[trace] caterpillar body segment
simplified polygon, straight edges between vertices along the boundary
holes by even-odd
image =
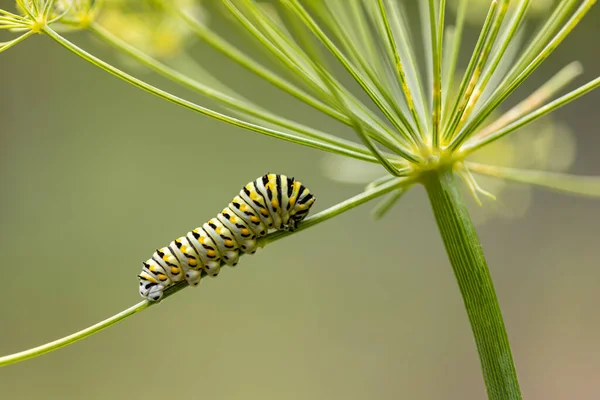
[[[203,275],[217,276],[223,265],[237,266],[241,253],[254,254],[257,249],[257,240],[265,235],[271,230],[293,230],[307,215],[310,208],[315,202],[315,198],[307,188],[293,178],[277,174],[267,174],[242,187],[240,192],[225,209],[200,227],[192,230],[188,234],[173,241],[167,246],[156,250],[152,257],[143,263],[143,269],[138,276],[140,295],[152,301],[158,301],[162,298],[165,289],[185,279],[191,286],[197,286]]]

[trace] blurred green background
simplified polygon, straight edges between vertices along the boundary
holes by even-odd
[[[373,222],[367,205],[245,257],[239,267],[184,292],[87,340],[42,357],[0,369],[0,398],[5,399],[278,399],[480,399],[486,396],[477,355],[461,299],[423,189],[411,190],[385,220]],[[0,56],[1,91],[0,124],[0,246],[2,286],[0,293],[0,355],[8,354],[61,337],[92,324],[139,301],[136,275],[153,250],[217,214],[245,183],[268,171],[296,176],[318,196],[315,212],[360,192],[361,186],[334,184],[322,175],[322,153],[234,128],[164,102],[118,80],[73,55],[43,36],[34,36]],[[595,399],[600,395],[600,264],[598,260],[600,201],[535,190],[531,209],[522,219],[493,219],[478,228],[503,309],[524,396],[530,399]],[[352,133],[200,46],[193,53],[207,68],[269,108],[350,138]],[[586,71],[579,84],[598,76],[600,69],[600,10],[597,6],[509,102],[515,103],[571,60],[580,59]],[[600,175],[598,115],[600,92],[595,92],[553,114],[575,132],[578,151],[573,173]],[[67,36],[101,57],[119,62],[108,48],[82,33]],[[134,70],[137,75],[206,105],[210,103],[144,71]],[[474,42],[478,30],[471,28],[466,37]]]

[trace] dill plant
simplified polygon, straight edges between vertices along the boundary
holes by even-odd
[[[212,30],[200,5],[191,0],[107,1],[81,0],[17,0],[16,11],[0,10],[0,28],[18,34],[0,45],[1,52],[36,34],[45,35],[84,60],[130,84],[187,109],[245,129],[354,160],[383,167],[388,173],[371,181],[361,193],[306,219],[295,232],[304,230],[375,198],[382,198],[374,210],[375,217],[382,217],[414,184],[424,185],[469,317],[489,399],[518,399],[522,397],[499,305],[480,242],[461,194],[458,176],[476,200],[481,195],[495,197],[479,185],[474,175],[487,176],[549,188],[568,193],[600,197],[600,178],[494,165],[476,153],[599,86],[599,77],[563,95],[559,95],[582,71],[578,63],[571,63],[509,111],[499,114],[499,107],[559,45],[594,4],[594,0],[567,0],[558,2],[537,31],[524,45],[518,38],[532,0],[494,0],[488,3],[485,20],[464,74],[456,73],[469,0],[453,0],[449,2],[456,10],[455,20],[446,17],[446,0],[419,1],[420,25],[425,58],[420,61],[402,2],[383,0],[283,0],[267,3],[250,0],[222,0],[219,7],[230,23],[245,31],[280,67],[276,70],[265,66]],[[345,139],[273,113],[214,78],[184,54],[186,43],[199,39],[275,86],[355,131],[358,142]],[[74,30],[87,32],[112,46],[116,52],[189,89],[218,102],[220,110],[209,108],[162,90],[91,54],[63,36]],[[154,304],[144,301],[93,326],[53,342],[0,358],[0,366],[22,361],[57,349],[96,333]],[[330,66],[331,59],[338,61],[376,107],[376,113],[340,81]],[[183,61],[205,78],[197,81],[177,68]],[[278,231],[261,239],[261,247],[293,233]],[[165,298],[186,287],[185,281],[166,291]]]

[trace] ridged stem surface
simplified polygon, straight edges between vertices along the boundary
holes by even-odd
[[[457,281],[474,335],[489,399],[497,400],[522,399],[516,372],[502,315],[490,273],[476,232],[460,193],[451,168],[444,168],[425,174],[423,179],[443,241]]]

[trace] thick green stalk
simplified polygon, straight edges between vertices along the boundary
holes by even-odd
[[[485,382],[489,399],[497,400],[522,399],[508,339],[497,297],[481,246],[474,227],[463,201],[452,170],[448,167],[424,175],[423,182],[427,190],[436,220],[462,296],[472,329],[480,359]]]

